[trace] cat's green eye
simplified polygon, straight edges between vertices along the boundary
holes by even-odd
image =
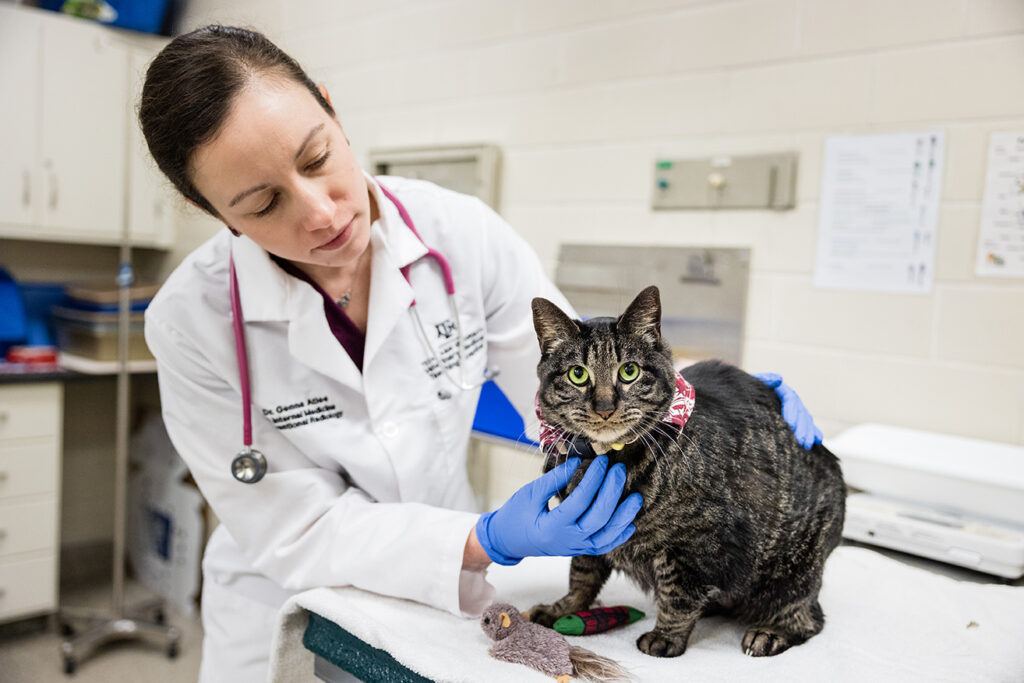
[[[570,381],[574,384],[579,386],[585,384],[589,378],[589,372],[583,366],[575,365],[570,368],[567,374]]]
[[[626,383],[630,383],[638,378],[640,374],[640,368],[635,362],[628,362],[620,366],[618,373],[621,380]]]

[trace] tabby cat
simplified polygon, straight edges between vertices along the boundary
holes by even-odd
[[[637,640],[639,650],[660,658],[680,656],[698,619],[711,613],[732,615],[747,627],[741,646],[747,655],[770,657],[805,641],[822,630],[825,618],[818,600],[825,559],[839,543],[844,516],[845,489],[837,459],[821,443],[805,451],[781,416],[781,404],[772,388],[737,368],[720,361],[703,361],[675,373],[670,350],[660,334],[661,304],[656,286],[642,291],[620,317],[574,321],[546,299],[533,299],[533,315],[540,346],[538,413],[542,420],[542,440],[551,439],[544,471],[581,452],[584,462],[560,496],[569,495],[595,454],[608,450],[609,466],[622,461],[628,470],[624,496],[637,490],[645,501],[634,522],[636,530],[630,539],[605,555],[572,558],[568,594],[553,604],[531,608],[530,620],[549,626],[561,615],[590,607],[613,569],[622,571],[656,599],[658,611],[655,627]]]

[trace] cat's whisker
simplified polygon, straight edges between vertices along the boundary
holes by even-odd
[[[660,442],[649,433],[648,435],[656,448],[662,455],[667,461],[670,458],[661,445]],[[653,449],[652,452],[653,455]]]
[[[658,457],[656,449],[653,447],[656,445],[648,434],[640,434],[639,437],[642,442],[645,446],[647,450],[651,455],[652,459],[654,459],[655,463],[658,464]]]
[[[679,453],[682,458],[686,459],[686,453],[678,444],[677,439],[681,434],[675,433],[668,429],[658,419],[647,431],[648,435],[657,446],[661,453],[667,458],[669,457],[665,449],[660,440],[655,437],[655,435],[663,436],[668,443],[669,450],[675,448]],[[682,437],[690,439],[684,433]]]
[[[643,421],[627,430],[645,445],[646,449],[657,464],[659,460],[659,451],[663,458],[667,458],[668,456],[658,442],[651,434],[649,429],[642,429]]]
[[[643,426],[645,431],[651,431],[655,428],[661,425],[665,414],[661,411],[648,410],[642,412],[642,417],[639,421],[640,426]]]
[[[671,444],[673,445],[683,454],[681,447],[677,444],[677,439],[682,438],[687,440],[691,446],[695,446],[695,444],[690,436],[684,431],[668,430],[666,426],[659,421],[651,429],[668,438]]]
[[[693,444],[692,439],[686,435],[668,433],[664,427],[658,426],[655,429],[658,434],[665,436],[669,446],[669,450],[674,448],[678,453],[679,457],[686,462],[691,462],[686,450],[684,450],[677,440],[681,436],[689,441],[691,445]]]

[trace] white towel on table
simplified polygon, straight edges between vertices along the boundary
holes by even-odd
[[[901,563],[862,547],[838,547],[827,562],[820,601],[826,616],[825,630],[805,643],[774,657],[751,658],[741,654],[742,625],[722,616],[699,620],[683,656],[666,660],[648,656],[635,649],[636,638],[653,627],[656,611],[653,602],[621,575],[614,574],[600,594],[601,605],[633,605],[648,615],[634,624],[595,636],[569,637],[570,642],[618,661],[641,681],[823,681],[836,682],[889,681],[1019,683],[1024,680],[1024,588],[958,581]],[[487,653],[491,643],[475,619],[462,619],[423,605],[348,588],[311,590],[294,596],[282,608],[271,664],[270,680],[279,682],[311,680],[313,657],[301,644],[307,610],[326,617],[368,644],[383,649],[408,668],[434,681],[508,683],[552,680],[526,666],[493,660]],[[568,558],[530,558],[513,567],[493,566],[487,576],[496,589],[496,598],[524,610],[539,602],[551,602],[563,595],[568,584]]]

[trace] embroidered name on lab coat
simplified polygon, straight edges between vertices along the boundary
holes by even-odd
[[[337,409],[337,405],[331,402],[327,396],[313,397],[292,403],[278,405],[271,409],[262,408],[263,415],[275,425],[280,430],[295,428],[331,419],[338,419],[342,417],[344,411]]]
[[[454,322],[447,320],[433,326],[437,333],[438,340],[434,342],[437,355],[443,363],[445,369],[450,370],[459,366],[458,339]],[[484,349],[485,341],[485,335],[482,327],[464,334],[464,344],[462,354],[466,360],[477,355]],[[425,371],[432,379],[436,379],[443,373],[433,353],[423,360],[421,364]]]

